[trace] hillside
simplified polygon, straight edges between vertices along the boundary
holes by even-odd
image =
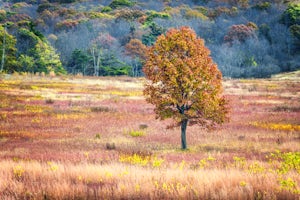
[[[300,8],[298,1],[238,0],[186,0],[182,1],[172,0],[145,1],[141,0],[134,1],[126,0],[37,0],[8,0],[0,2],[0,53],[2,58],[0,71],[10,73],[14,71],[37,73],[47,73],[54,72],[58,74],[66,73],[101,76],[112,75],[119,75],[142,76],[141,70],[146,48],[154,43],[158,35],[162,34],[171,27],[189,26],[194,29],[198,36],[204,39],[211,52],[212,57],[226,77],[268,77],[275,73],[291,71],[299,69],[300,57]]]

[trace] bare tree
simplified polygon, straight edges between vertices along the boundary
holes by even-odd
[[[94,44],[91,48],[91,52],[93,60],[94,72],[94,76],[98,76],[99,74],[100,65],[101,61],[100,63],[101,59],[101,48],[97,48],[96,44],[95,46]]]

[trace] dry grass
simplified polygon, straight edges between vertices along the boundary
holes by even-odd
[[[81,198],[96,199],[103,199],[107,198],[114,199],[180,199],[271,199],[283,197],[289,199],[297,198],[290,191],[278,186],[278,175],[270,172],[264,173],[252,173],[233,168],[229,169],[202,169],[196,170],[183,167],[172,166],[168,168],[161,169],[119,164],[98,165],[87,163],[76,164],[47,162],[49,163],[42,163],[34,161],[26,162],[0,161],[0,172],[4,181],[0,183],[1,199],[9,198],[26,199],[35,198],[40,199],[44,198],[51,199],[77,199]],[[296,182],[300,181],[297,173],[293,172],[288,174],[289,179]]]
[[[287,75],[271,79],[251,80],[224,80],[224,88],[231,107],[231,121],[213,132],[208,132],[196,126],[188,127],[187,139],[189,147],[189,151],[180,151],[180,129],[171,130],[166,128],[170,121],[156,121],[153,111],[153,106],[146,103],[142,95],[143,79],[122,78],[60,77],[20,76],[0,76],[0,199],[153,199],[298,199],[300,192],[300,144],[300,112],[300,95],[299,78],[296,74],[289,79]]]

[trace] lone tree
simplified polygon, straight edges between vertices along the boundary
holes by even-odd
[[[182,27],[179,29],[171,29],[164,35],[159,36],[155,44],[149,48],[147,58],[143,69],[147,80],[144,91],[147,102],[155,105],[155,112],[158,118],[162,120],[168,118],[172,118],[176,121],[175,126],[181,126],[181,141],[182,149],[187,149],[186,136],[186,130],[188,123],[191,125],[198,124],[205,128],[213,128],[218,124],[224,123],[227,119],[228,108],[226,99],[222,95],[222,75],[211,58],[209,49],[205,47],[203,39],[197,38],[196,33],[188,27]]]

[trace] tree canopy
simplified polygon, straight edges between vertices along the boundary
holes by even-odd
[[[12,72],[19,67],[17,62],[16,61],[16,53],[17,49],[15,47],[16,42],[16,38],[12,35],[8,33],[7,32],[5,26],[7,25],[2,25],[4,26],[0,26],[0,49],[1,63],[0,72],[4,71],[7,72],[11,73]]]

